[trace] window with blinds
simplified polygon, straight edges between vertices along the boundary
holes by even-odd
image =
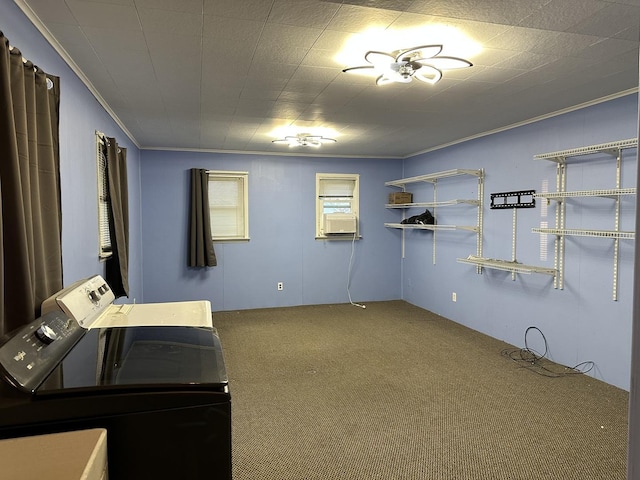
[[[349,213],[353,214],[359,219],[359,174],[340,174],[316,173],[316,238],[326,238],[324,231],[324,218],[326,214],[337,213]]]
[[[248,214],[248,172],[209,171],[208,192],[212,238],[216,240],[249,240]]]
[[[109,258],[112,254],[112,246],[109,228],[111,209],[109,193],[106,156],[106,148],[104,136],[96,131],[96,145],[98,201],[98,221],[99,243],[99,258]]]

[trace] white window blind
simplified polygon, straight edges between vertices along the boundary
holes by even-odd
[[[355,186],[355,179],[327,178],[321,178],[319,181],[319,196],[324,197],[353,197]]]
[[[247,188],[248,172],[209,172],[208,194],[212,236],[214,240],[248,239],[248,193]]]
[[[112,255],[112,246],[109,228],[109,224],[111,213],[108,183],[106,155],[104,137],[101,133],[96,132],[96,150],[97,172],[98,202],[98,221],[99,243],[99,258],[106,258]]]

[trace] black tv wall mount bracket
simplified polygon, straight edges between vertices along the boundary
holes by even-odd
[[[491,201],[490,206],[491,209],[531,208],[535,208],[535,197],[534,199],[535,190],[520,190],[522,191],[503,192],[490,194]]]

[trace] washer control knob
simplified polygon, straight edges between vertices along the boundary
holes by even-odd
[[[36,330],[35,334],[37,338],[47,345],[50,344],[57,339],[58,336],[52,328],[46,325],[42,325]]]
[[[97,303],[100,299],[101,298],[100,294],[95,290],[89,292],[89,298],[90,298],[92,302]]]

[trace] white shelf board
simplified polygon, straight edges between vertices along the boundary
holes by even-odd
[[[545,228],[532,228],[532,233],[539,233],[562,236],[580,236],[593,237],[610,238],[631,239],[635,239],[635,232],[629,231],[592,230],[584,229],[567,229]]]
[[[447,225],[434,225],[412,224],[390,223],[385,223],[384,226],[389,228],[408,229],[437,230],[460,230],[477,231],[479,227],[475,226]]]
[[[631,148],[637,147],[638,143],[638,139],[636,138],[624,140],[594,145],[576,148],[541,154],[534,155],[534,159],[550,160],[555,161],[569,157],[574,157],[613,151],[620,149]]]
[[[556,270],[552,268],[535,266],[523,264],[516,261],[478,257],[470,254],[467,258],[458,258],[457,262],[472,264],[476,266],[505,271],[513,273],[528,274],[535,273],[546,274],[554,276],[556,274]]]
[[[386,208],[407,208],[418,207],[431,208],[451,206],[456,205],[463,204],[467,204],[471,205],[478,206],[480,202],[476,199],[473,200],[469,199],[455,199],[453,200],[444,201],[438,202],[418,202],[414,203],[394,204],[386,204]]]
[[[429,174],[411,177],[385,182],[386,186],[402,187],[407,184],[421,182],[433,182],[441,178],[444,178],[462,175],[470,175],[478,177],[482,176],[482,170],[460,169],[454,169],[450,170]]]
[[[565,198],[588,197],[602,197],[613,198],[625,195],[636,195],[636,187],[632,188],[608,189],[588,190],[574,191],[558,192],[536,193],[533,196],[537,198],[545,198],[555,200],[561,200]]]

